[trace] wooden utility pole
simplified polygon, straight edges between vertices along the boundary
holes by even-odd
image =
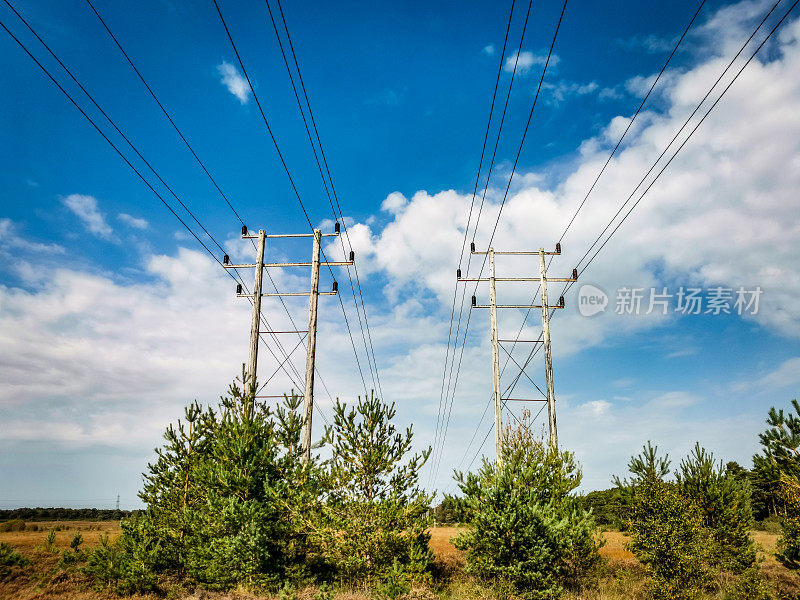
[[[502,418],[501,414],[502,408],[501,401],[499,355],[498,341],[496,305],[495,264],[494,249],[489,247],[488,252],[489,267],[490,309],[491,339],[492,345],[494,414],[494,420],[496,455],[496,461],[498,466],[502,466]]]
[[[247,379],[249,386],[254,386],[256,379],[258,343],[260,334],[308,334],[304,402],[303,410],[302,455],[305,464],[310,460],[311,442],[311,432],[313,416],[313,397],[317,324],[318,296],[335,295],[339,292],[337,282],[333,280],[333,288],[331,292],[319,292],[319,266],[348,266],[354,264],[354,253],[351,249],[348,261],[332,261],[320,262],[321,246],[321,238],[339,236],[341,227],[337,221],[334,233],[322,233],[318,228],[311,234],[265,234],[265,230],[259,230],[258,235],[250,235],[245,225],[242,229],[242,239],[258,239],[257,262],[250,264],[230,264],[227,254],[223,259],[223,267],[232,269],[256,268],[254,290],[252,294],[242,294],[242,284],[237,285],[237,297],[253,297],[253,315],[251,329],[250,352]],[[309,296],[309,331],[259,331],[261,312],[261,298],[267,296]],[[264,293],[262,289],[262,276],[264,268],[307,267],[311,267],[311,289],[307,292],[284,292]],[[312,262],[286,262],[264,263],[265,238],[302,238],[313,237]],[[271,398],[284,396],[258,396],[254,390],[253,398]]]
[[[545,253],[542,247],[539,252],[540,260],[540,280],[542,300],[542,328],[544,352],[546,382],[550,443],[556,448],[558,444],[556,418],[552,364],[550,339],[549,320],[549,313],[547,291],[547,283],[545,259]]]
[[[476,296],[472,295],[472,308],[490,308],[493,368],[493,396],[495,411],[495,437],[498,466],[501,462],[502,422],[501,412],[503,404],[512,401],[546,401],[548,405],[550,443],[557,445],[556,417],[549,329],[549,310],[564,308],[564,297],[560,297],[558,304],[548,305],[547,281],[566,282],[573,282],[577,280],[577,270],[573,269],[572,278],[547,278],[544,255],[561,255],[561,245],[557,243],[555,252],[545,252],[542,248],[538,251],[508,251],[500,252],[490,248],[485,252],[477,252],[473,243],[470,250],[474,254],[488,254],[489,278],[462,278],[461,269],[457,270],[458,282],[489,282],[490,303],[486,305],[477,305]],[[500,374],[498,350],[504,342],[515,343],[543,343],[545,356],[546,392],[541,399],[503,398],[500,388]],[[497,309],[542,309],[543,339],[531,340],[498,340]],[[497,304],[495,287],[497,282],[540,282],[543,301],[539,305]],[[495,267],[495,255],[540,256],[540,277],[497,277]],[[511,352],[502,347],[509,357],[520,369],[520,375],[524,375],[538,388],[522,366],[511,356]]]
[[[319,290],[319,276],[321,233],[320,229],[315,229],[313,241],[309,318],[307,353],[303,415],[304,422],[302,436],[303,460],[305,465],[310,461],[313,408],[314,374],[317,325],[317,313]]]
[[[266,232],[262,229],[258,232],[257,255],[255,267],[255,271],[253,297],[253,309],[251,323],[251,329],[249,355],[247,373],[247,381],[245,393],[251,393],[254,397],[256,393],[257,356],[258,352],[261,311],[262,285],[264,262],[265,238]]]

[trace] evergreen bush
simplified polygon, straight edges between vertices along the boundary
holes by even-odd
[[[485,459],[479,472],[465,476],[457,472],[456,478],[464,495],[470,526],[454,540],[454,544],[465,553],[466,571],[484,579],[510,587],[514,595],[528,599],[545,599],[558,598],[565,588],[580,588],[593,580],[600,562],[599,549],[603,542],[590,513],[582,508],[579,500],[573,493],[581,482],[581,473],[573,454],[547,444],[535,437],[526,414],[518,428],[508,428],[503,436],[500,466]]]

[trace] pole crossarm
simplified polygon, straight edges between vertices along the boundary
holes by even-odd
[[[262,293],[260,297],[294,296],[309,296],[313,292],[279,292],[275,293]],[[332,291],[328,292],[317,292],[318,295],[325,296],[337,295],[339,291]],[[237,297],[254,297],[254,294],[237,294]],[[295,332],[289,332],[292,333],[297,333]]]
[[[313,266],[313,262],[296,262],[292,263],[263,263],[263,267],[267,268],[272,267],[282,268],[289,267],[306,267]],[[352,266],[355,262],[352,260],[348,261],[336,261],[320,262],[319,266]],[[239,265],[227,264],[222,265],[226,268],[238,269],[239,268],[255,268],[259,265],[254,263],[251,264],[237,264]]]
[[[547,398],[504,398],[502,402],[510,402],[508,401],[517,402],[547,402]]]
[[[498,309],[504,308],[519,309],[537,308],[541,309],[543,305],[499,305],[499,304],[494,307]],[[565,308],[565,306],[560,304],[558,305],[546,305],[546,309],[558,309]],[[487,305],[481,305],[473,304],[471,308],[492,308],[491,304]]]
[[[496,277],[495,282],[540,282],[541,278],[537,277],[525,278],[510,278]],[[490,278],[459,278],[457,282],[489,282]],[[549,282],[573,282],[577,281],[577,277],[571,278],[548,278],[545,279]]]

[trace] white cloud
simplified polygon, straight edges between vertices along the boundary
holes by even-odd
[[[674,48],[678,40],[678,37],[661,37],[654,34],[647,35],[638,35],[625,39],[618,39],[616,43],[625,48],[637,50],[642,49],[651,54],[669,52]]]
[[[786,388],[800,384],[800,357],[795,357],[786,360],[776,369],[758,380],[752,387],[767,387],[771,389],[779,389]]]
[[[64,254],[65,250],[62,246],[55,244],[49,244],[32,242],[21,237],[17,232],[17,227],[9,218],[2,218],[0,221],[0,251],[8,253],[19,251],[24,251],[37,253],[60,254]]]
[[[381,205],[381,210],[395,215],[409,202],[400,192],[395,192],[386,197],[386,198]]]
[[[517,74],[525,74],[531,71],[534,66],[544,66],[547,61],[547,53],[537,54],[530,51],[521,51],[518,58],[516,52],[510,55],[506,60],[504,67],[504,71],[510,73],[514,70],[516,63],[516,70]],[[560,57],[553,53],[550,58],[549,67],[555,67],[560,61]]]
[[[247,81],[239,72],[235,66],[224,61],[216,67],[221,78],[220,82],[225,85],[229,92],[237,98],[241,104],[246,104],[249,100],[250,89]]]
[[[175,256],[155,256],[146,262],[150,284],[130,285],[72,270],[54,270],[51,286],[32,279],[30,289],[0,288],[0,379],[8,384],[0,394],[0,438],[41,442],[50,436],[63,444],[153,447],[163,427],[192,399],[213,400],[246,357],[250,306],[232,296],[233,283],[205,256],[183,249]],[[800,279],[796,266],[800,170],[800,25],[789,25],[770,63],[753,62],[582,278],[602,289],[670,284],[762,286],[761,311],[747,320],[782,336],[800,338]],[[398,401],[398,423],[415,422],[420,447],[433,441],[455,277],[471,195],[453,190],[388,195],[379,216],[348,227],[364,285],[386,282],[380,310],[368,303],[371,330],[386,398]],[[677,372],[675,389],[646,390],[647,378],[623,371],[593,396],[567,398],[557,388],[561,441],[583,462],[587,488],[604,487],[648,438],[680,457],[699,439],[725,458],[746,459],[753,449],[763,416],[724,403],[726,417],[708,416],[710,405],[703,392],[682,390]],[[728,61],[714,55],[682,73],[672,74],[658,110],[642,113],[564,240],[562,256],[555,259],[551,271],[566,276]],[[566,174],[554,183],[538,171],[520,173],[504,207],[493,244],[510,250],[552,246],[594,180],[631,114],[611,118],[597,135],[582,144]],[[439,484],[448,483],[450,469],[457,466],[490,396],[488,314],[473,312]],[[606,347],[670,322],[675,316],[618,316],[611,310],[588,320],[576,313],[574,296],[566,296],[567,306],[551,324],[556,360],[589,348]],[[350,340],[335,299],[320,300],[319,368],[332,392],[348,400],[361,392],[362,385],[350,353]],[[486,248],[505,185],[499,178],[487,195],[475,246]],[[497,270],[509,276],[538,271],[528,257],[504,257]],[[764,384],[791,384],[800,367],[794,358],[763,378]],[[531,289],[511,285],[497,290],[508,303],[530,301]],[[523,314],[506,311],[500,323],[501,337],[516,335]],[[265,303],[267,317],[279,328],[292,329],[276,303]],[[282,290],[301,289],[306,279],[272,272]],[[482,256],[469,256],[461,267],[476,277]],[[714,42],[728,48],[732,28],[716,30]],[[536,318],[522,330],[523,340],[537,337]],[[307,307],[287,300],[299,325]],[[282,374],[271,389],[276,393],[294,385]],[[229,247],[242,257],[250,250],[231,239]],[[339,241],[325,246],[331,257],[342,255]],[[58,425],[41,425],[44,409]],[[615,382],[624,389],[625,399],[617,401]],[[263,349],[265,370],[275,362]],[[467,304],[473,287],[464,288]]]
[[[599,87],[596,82],[581,83],[562,80],[555,84],[544,82],[542,88],[549,93],[551,103],[558,104],[569,97],[589,95],[597,91]]]
[[[113,230],[107,223],[103,214],[99,211],[97,199],[90,195],[74,194],[70,194],[62,199],[63,204],[79,218],[88,231],[97,236],[106,239],[111,239],[113,234]]]
[[[482,49],[482,53],[488,56],[494,56],[496,50],[493,44],[488,44]]]
[[[131,227],[137,229],[147,229],[149,225],[148,221],[143,218],[137,218],[125,213],[120,213],[117,217],[119,220]]]

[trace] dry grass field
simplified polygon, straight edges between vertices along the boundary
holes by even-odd
[[[112,541],[120,534],[119,522],[63,521],[58,522],[27,522],[25,531],[0,532],[0,541],[10,544],[19,552],[33,561],[21,577],[0,579],[0,600],[109,600],[117,597],[110,593],[94,591],[87,581],[79,575],[65,573],[57,568],[61,552],[67,549],[76,532],[80,533],[84,540],[82,548],[97,547],[101,536],[107,534]],[[619,531],[604,532],[605,544],[600,553],[607,559],[606,574],[602,577],[596,589],[576,595],[566,594],[563,600],[634,600],[644,598],[646,581],[643,576],[643,569],[635,557],[626,548],[628,537]],[[437,527],[432,530],[431,546],[442,574],[451,576],[451,583],[439,593],[440,600],[490,600],[494,598],[492,592],[458,573],[464,561],[462,555],[450,542],[460,531],[454,527]],[[764,532],[753,532],[754,537],[763,549],[766,560],[763,569],[768,578],[786,588],[799,589],[797,576],[778,564],[773,555],[778,535]],[[211,593],[203,591],[190,594],[177,588],[169,596],[175,600],[244,600],[256,597],[244,592]],[[353,591],[337,593],[336,600],[369,600],[369,596]],[[51,551],[45,547],[49,529],[56,530],[54,547]],[[315,590],[309,589],[298,593],[298,600],[313,600]],[[136,595],[133,600],[154,600],[158,597]],[[429,592],[411,595],[431,599],[435,597]]]

